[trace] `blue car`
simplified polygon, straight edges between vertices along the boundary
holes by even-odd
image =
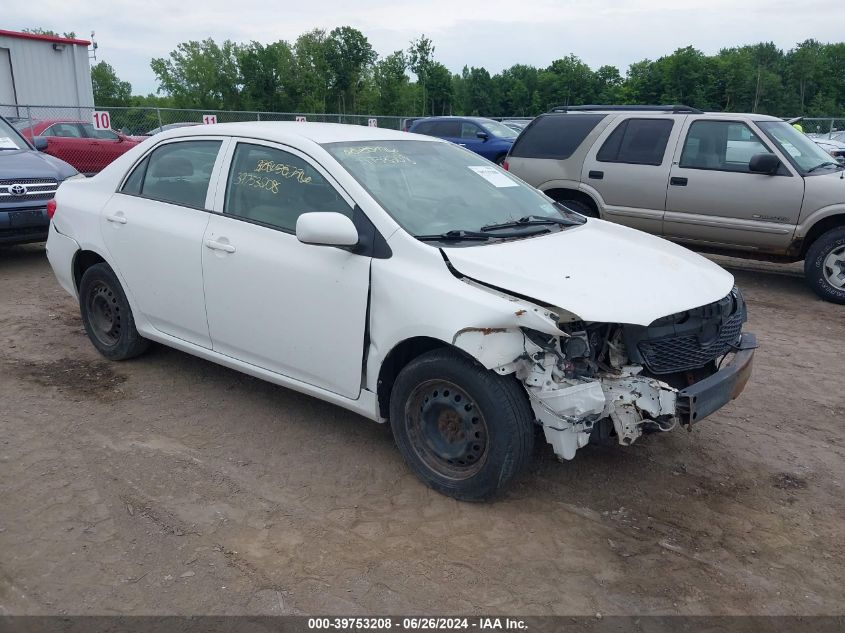
[[[408,132],[434,136],[461,145],[491,161],[501,165],[518,135],[516,131],[496,121],[487,118],[473,117],[445,116],[441,117],[431,117],[415,121]]]

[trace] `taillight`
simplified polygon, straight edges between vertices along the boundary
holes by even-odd
[[[46,207],[48,218],[52,220],[54,216],[57,207],[55,199],[50,199],[47,203]]]
[[[505,160],[504,162],[503,160],[502,166],[504,170],[509,171],[509,164],[507,160]]]

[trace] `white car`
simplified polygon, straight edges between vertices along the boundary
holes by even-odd
[[[373,128],[333,124],[258,122],[188,127],[161,133],[123,155],[94,178],[64,183],[57,193],[47,247],[49,260],[62,287],[79,300],[84,326],[94,346],[110,360],[136,357],[152,340],[310,395],[391,425],[398,447],[413,471],[431,488],[463,500],[488,499],[504,488],[529,461],[538,424],[559,458],[570,459],[589,441],[631,444],[641,435],[697,422],[737,396],[749,378],[755,338],[742,330],[746,306],[729,273],[685,248],[628,228],[575,214],[472,152],[435,138]]]

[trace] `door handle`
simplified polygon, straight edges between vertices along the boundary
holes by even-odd
[[[603,179],[604,173],[603,171],[591,171],[593,170],[589,171],[588,176],[591,179]]]
[[[106,220],[113,223],[123,224],[127,224],[127,220],[124,215],[120,215],[114,214],[116,215],[110,215],[106,216]]]
[[[685,177],[670,177],[670,185],[679,186],[686,186],[688,183],[688,179]]]
[[[206,240],[205,245],[208,249],[223,251],[228,253],[232,253],[236,252],[236,248],[233,245],[212,240]]]

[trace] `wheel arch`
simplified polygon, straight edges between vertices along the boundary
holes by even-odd
[[[557,201],[561,202],[567,200],[573,200],[579,202],[588,206],[596,213],[597,217],[601,216],[599,205],[595,199],[589,194],[583,191],[576,189],[558,187],[554,187],[543,191],[548,196]]]
[[[95,251],[88,249],[80,249],[73,258],[73,277],[75,288],[78,293],[80,283],[85,271],[95,264],[102,263],[109,264],[100,254]]]
[[[801,244],[800,259],[805,258],[808,248],[822,235],[833,228],[845,227],[845,210],[843,212],[828,216],[821,219],[812,225],[803,239]]]

